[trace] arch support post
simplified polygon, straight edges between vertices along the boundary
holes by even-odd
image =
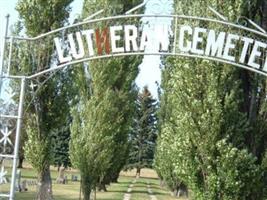
[[[22,128],[23,114],[23,109],[25,93],[25,89],[26,77],[22,77],[24,78],[21,78],[21,85],[20,94],[18,111],[18,115],[16,127],[16,133],[14,151],[14,156],[12,170],[12,175],[10,191],[10,196],[9,200],[14,200],[15,198],[16,182],[17,166],[19,153],[20,137]]]

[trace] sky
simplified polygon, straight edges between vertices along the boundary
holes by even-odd
[[[161,72],[159,67],[160,65],[160,56],[144,56],[142,64],[139,67],[140,72],[136,80],[136,82],[139,88],[146,86],[148,87],[154,97],[157,98],[157,86],[156,82],[160,84],[161,76]],[[10,25],[14,24],[18,19],[18,14],[15,9],[15,6],[18,0],[0,0],[0,39],[1,37],[0,43],[1,51],[2,49],[3,40],[5,25],[5,16],[10,13]],[[166,14],[170,13],[170,5],[165,4],[169,4],[170,0],[150,0],[147,4],[145,12],[147,14],[156,14],[155,11]],[[83,0],[73,0],[75,1],[71,4],[72,10],[70,17],[71,24],[74,18],[74,17],[80,14],[82,9]],[[158,23],[159,19],[150,21],[151,24]],[[166,21],[163,23],[171,23],[170,21]],[[145,21],[148,19],[142,19]],[[163,4],[166,6],[161,5],[159,4]]]

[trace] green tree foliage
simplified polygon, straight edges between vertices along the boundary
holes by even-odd
[[[51,146],[52,150],[53,164],[59,169],[62,165],[65,169],[66,168],[71,166],[71,164],[69,156],[69,147],[70,135],[70,131],[69,124],[66,124],[65,128],[64,126],[52,132],[51,137],[52,137]]]
[[[109,167],[111,162],[112,156],[112,150],[114,146],[113,138],[111,128],[112,128],[111,124],[116,121],[115,115],[117,111],[113,104],[112,98],[114,98],[114,93],[109,90],[104,93],[102,97],[102,101],[99,101],[99,99],[93,96],[87,103],[80,107],[81,111],[75,110],[73,112],[73,121],[71,129],[72,135],[71,134],[72,139],[70,144],[71,158],[73,165],[80,169],[82,180],[82,188],[84,196],[84,199],[90,199],[91,190],[95,188],[98,183],[100,177],[103,178],[104,174]]]
[[[71,130],[71,146],[70,150],[72,163],[81,171],[82,177],[83,193],[85,199],[89,198],[91,190],[100,184],[102,190],[104,185],[117,178],[120,171],[124,165],[128,146],[128,134],[132,121],[132,115],[134,106],[135,92],[132,88],[131,82],[135,79],[138,69],[138,63],[133,62],[133,64],[128,66],[124,65],[124,61],[112,60],[99,63],[95,63],[90,67],[93,81],[92,87],[93,92],[89,100],[85,102],[81,101],[73,112],[73,122]],[[122,75],[118,75],[118,71],[123,72]],[[118,83],[118,78],[124,81]],[[124,80],[130,78],[129,82]],[[125,88],[125,90],[118,88],[120,87]],[[125,79],[122,79],[124,74]],[[109,81],[109,84],[104,83]]]
[[[264,199],[264,171],[261,165],[262,156],[264,155],[266,131],[264,124],[265,102],[266,95],[264,86],[258,76],[240,69],[204,60],[190,59],[175,59],[171,58],[165,60],[165,68],[163,74],[160,119],[160,134],[158,142],[155,165],[160,176],[165,180],[172,190],[178,189],[181,183],[185,183],[191,190],[194,199],[226,200],[243,199],[253,200],[258,199]],[[176,12],[192,15],[206,16],[209,12],[205,9],[210,5],[226,15],[230,21],[235,21],[237,14],[241,16],[244,12],[243,8],[247,7],[247,1],[224,1],[223,5],[215,1],[182,1],[176,0],[175,5]],[[254,5],[253,1],[250,6]]]
[[[26,123],[28,139],[25,146],[25,152],[28,160],[37,171],[39,184],[38,185],[37,199],[44,200],[52,199],[52,185],[50,173],[50,166],[52,158],[51,145],[51,134],[53,129],[55,129],[64,124],[65,116],[64,112],[69,110],[67,109],[68,101],[65,99],[59,99],[64,86],[61,81],[65,78],[59,76],[51,78],[46,84],[41,87],[35,95],[27,97],[27,99],[34,99],[33,104],[29,107]],[[33,37],[60,27],[64,25],[67,21],[70,9],[69,5],[73,0],[62,1],[58,0],[51,0],[47,1],[37,0],[33,1],[29,0],[19,0],[16,8],[23,22],[27,36]],[[26,48],[30,47],[32,52],[39,52],[38,58],[38,62],[32,62],[30,56],[25,54],[19,54],[20,61],[17,67],[16,71],[22,71],[26,74],[33,73],[47,68],[51,61],[52,46],[47,44],[43,45],[38,44],[33,46],[25,45],[22,47]],[[43,83],[49,76],[42,76],[35,81],[38,83]],[[62,104],[54,104],[54,102],[60,103]],[[36,86],[39,88],[40,85]]]
[[[129,169],[136,168],[137,170],[137,176],[140,176],[141,169],[147,167],[152,167],[154,156],[155,146],[157,135],[157,117],[156,119],[157,103],[153,98],[150,92],[147,87],[144,87],[142,92],[137,97],[136,105],[135,120],[133,130],[130,135],[130,151],[128,161],[126,168],[131,168]]]
[[[81,100],[77,106],[73,111],[73,121],[71,129],[71,141],[70,145],[71,159],[72,163],[81,171],[82,179],[82,190],[84,195],[84,199],[88,200],[90,198],[91,190],[99,186],[99,189],[105,189],[105,185],[112,181],[116,181],[120,171],[124,165],[126,160],[128,149],[128,134],[132,124],[134,109],[134,103],[136,96],[134,81],[137,75],[140,62],[140,58],[134,57],[129,57],[125,58],[120,58],[98,61],[90,61],[88,71],[92,80],[90,86],[90,94]],[[126,12],[132,6],[136,5],[141,1],[110,1],[106,0],[94,1],[85,0],[83,10],[83,19],[101,9],[105,9],[105,14],[118,14]],[[97,24],[97,28],[107,26],[103,23]]]

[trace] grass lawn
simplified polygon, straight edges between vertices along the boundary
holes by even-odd
[[[131,196],[131,200],[150,200],[147,189],[147,184],[149,181],[151,190],[158,200],[176,200],[178,199],[170,196],[170,192],[163,188],[159,186],[159,182],[154,172],[149,170],[143,172],[142,177],[137,180],[132,189]],[[124,195],[134,179],[133,173],[122,173],[119,179],[118,183],[114,183],[107,187],[108,192],[97,192],[97,200],[123,200]],[[64,185],[55,183],[56,178],[58,174],[57,170],[52,170],[51,173],[53,181],[53,192],[55,200],[78,200],[80,191],[80,183],[68,181],[68,183]],[[16,200],[31,200],[35,199],[36,186],[28,186],[28,192],[16,193]],[[22,180],[36,180],[36,173],[33,169],[27,168],[29,169],[22,169]],[[8,192],[9,188],[8,184],[4,185],[0,185],[0,193]],[[66,171],[65,176],[66,174],[70,180],[71,175],[77,175],[80,179],[78,172],[72,171]],[[180,200],[186,200],[181,198]]]
[[[144,178],[142,177],[138,179],[137,180],[132,189],[132,191],[131,200],[150,200],[151,198],[149,197],[147,185],[149,184],[154,196],[156,196],[157,200],[187,200],[184,198],[176,198],[171,196],[169,191],[165,188],[162,188],[159,184],[159,180],[156,178]]]
[[[139,178],[135,184],[134,185],[132,189],[132,193],[131,200],[143,200],[147,199],[148,200],[149,198],[148,194],[147,189],[146,179],[144,178]]]

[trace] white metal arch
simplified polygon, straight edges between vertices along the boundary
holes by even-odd
[[[41,35],[32,38],[26,37],[8,36],[6,32],[5,39],[10,42],[9,56],[7,62],[8,73],[4,75],[3,70],[4,60],[2,60],[0,68],[0,78],[21,79],[21,86],[18,116],[2,115],[0,113],[0,118],[4,118],[13,119],[17,120],[17,124],[15,146],[15,150],[13,155],[8,155],[0,152],[0,158],[9,158],[13,159],[12,178],[10,192],[10,194],[0,194],[0,197],[5,197],[14,200],[14,196],[16,176],[17,165],[19,146],[19,141],[23,115],[23,106],[25,90],[25,85],[27,80],[30,80],[51,72],[60,70],[68,66],[72,66],[81,63],[93,60],[126,56],[148,55],[165,56],[179,56],[193,58],[203,59],[222,63],[231,65],[245,69],[262,75],[267,76],[267,72],[254,68],[232,61],[215,57],[208,56],[181,52],[177,52],[175,47],[177,42],[176,33],[179,20],[194,20],[200,22],[206,22],[219,24],[226,27],[229,27],[248,32],[248,33],[255,34],[255,37],[259,37],[263,40],[267,40],[267,34],[259,27],[251,21],[249,22],[259,30],[254,29],[230,22],[226,21],[222,16],[220,16],[221,20],[195,16],[175,15],[156,15],[134,14],[126,14],[128,15],[123,15],[99,18],[100,19],[91,19],[71,25],[57,29]],[[162,18],[172,20],[174,23],[174,32],[173,50],[169,52],[165,52],[153,51],[149,52],[145,51],[131,52],[113,53],[105,55],[99,55],[88,57],[83,58],[78,60],[74,60],[63,64],[59,64],[55,66],[33,74],[20,76],[16,75],[9,74],[12,57],[12,53],[13,43],[18,40],[21,41],[37,41],[43,38],[47,37],[65,30],[77,27],[84,25],[93,24],[99,22],[103,22],[124,19],[140,19],[145,17],[146,18],[157,19]],[[95,14],[101,13],[103,11],[100,11]],[[6,29],[7,30],[8,25],[8,19]],[[0,92],[1,90],[1,82],[0,84]],[[4,59],[4,56],[1,57]]]
[[[122,15],[109,17],[105,17],[98,19],[92,19],[57,29],[41,35],[32,38],[26,37],[19,37],[13,36],[11,37],[7,36],[6,39],[10,41],[11,44],[16,40],[29,41],[38,41],[38,40],[52,35],[68,29],[99,22],[103,22],[112,20],[129,19],[134,19],[149,18],[153,19],[158,18],[164,19],[163,18],[171,20],[175,23],[175,32],[177,29],[177,21],[182,19],[187,20],[192,20],[215,23],[227,27],[235,28],[241,30],[254,34],[262,39],[267,40],[267,34],[258,30],[247,27],[241,25],[226,21],[214,19],[203,17],[192,16],[178,15],[154,15],[136,14],[131,15]],[[181,56],[193,58],[199,58],[214,61],[220,62],[249,70],[258,73],[262,75],[267,76],[267,72],[257,69],[235,62],[210,56],[193,54],[181,52],[176,52],[175,48],[170,52],[162,52],[152,51],[148,52],[144,51],[133,52],[113,53],[106,55],[99,55],[88,57],[78,60],[71,61],[63,64],[60,64],[54,67],[49,68],[35,74],[31,74],[25,78],[28,79],[35,78],[46,73],[63,68],[67,66],[76,64],[91,60],[115,57],[137,55],[148,55],[171,56]],[[12,45],[11,45],[8,63],[10,64],[12,57]],[[10,74],[3,76],[6,77],[19,78],[19,76],[9,75]],[[177,42],[177,38],[174,38],[173,45],[174,47]]]

